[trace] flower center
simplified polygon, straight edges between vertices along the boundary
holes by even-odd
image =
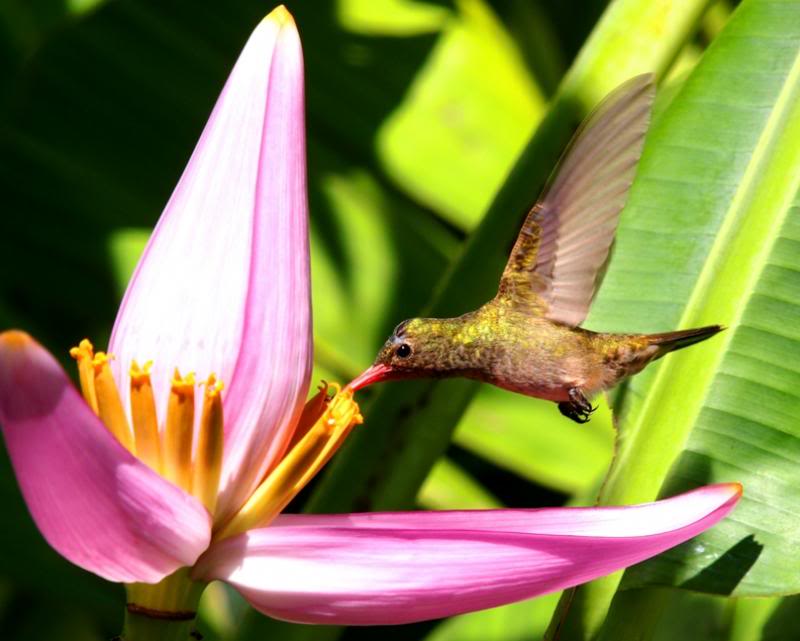
[[[112,357],[102,352],[94,353],[92,344],[85,338],[78,346],[70,350],[70,355],[77,361],[82,392],[86,401],[121,444],[150,467],[172,482],[198,498],[212,514],[215,510],[222,463],[223,443],[223,415],[221,393],[224,385],[212,373],[205,381],[201,416],[197,433],[198,441],[193,453],[195,414],[195,380],[193,372],[183,377],[176,368],[171,382],[166,417],[162,434],[159,426],[150,374],[152,362],[146,362],[142,368],[133,360],[130,369],[130,414],[133,427],[132,433],[109,364]]]
[[[87,403],[121,444],[159,474],[198,498],[213,516],[216,508],[223,460],[224,430],[222,395],[223,383],[212,373],[205,381],[202,407],[199,425],[195,431],[195,380],[193,372],[183,377],[176,368],[171,382],[165,422],[159,425],[150,375],[151,361],[141,367],[133,360],[130,370],[130,412],[132,431],[109,365],[112,356],[94,351],[91,343],[85,339],[69,353],[77,362],[82,393]],[[351,389],[323,383],[314,397],[306,404],[283,457],[270,469],[247,501],[229,519],[214,522],[214,539],[225,538],[269,523],[313,477],[332,456],[354,425],[363,422]],[[335,392],[332,397],[328,395],[329,388]]]

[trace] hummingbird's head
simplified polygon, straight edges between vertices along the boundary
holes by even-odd
[[[378,354],[373,364],[349,384],[354,391],[374,383],[390,380],[436,376],[438,355],[436,336],[430,330],[430,319],[417,319],[404,320],[395,329]]]

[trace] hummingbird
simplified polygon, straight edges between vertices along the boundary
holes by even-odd
[[[607,264],[617,225],[641,155],[655,91],[651,73],[629,79],[604,98],[579,127],[551,175],[538,201],[528,212],[501,277],[497,295],[477,309],[454,318],[411,318],[398,324],[371,366],[349,384],[353,391],[377,382],[400,379],[462,377],[483,381],[511,391],[556,402],[562,415],[584,424],[596,408],[589,403],[592,396],[617,384],[666,354],[707,339],[724,328],[718,325],[654,334],[600,333],[581,328]]]

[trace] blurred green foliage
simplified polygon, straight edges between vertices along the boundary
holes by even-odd
[[[670,416],[660,422],[667,448],[649,446],[651,417],[639,409],[659,373],[643,376],[611,400],[623,413],[624,447],[643,443],[640,464],[617,464],[606,492],[622,501],[654,498],[666,482],[671,493],[690,484],[747,478],[753,499],[720,535],[710,534],[711,557],[688,546],[629,573],[613,604],[604,637],[736,641],[789,639],[796,600],[709,597],[648,586],[673,584],[726,594],[738,589],[705,570],[726,552],[741,569],[756,548],[739,546],[752,531],[771,546],[743,594],[780,594],[798,589],[776,569],[775,555],[789,550],[795,577],[797,532],[793,468],[798,441],[797,366],[777,364],[798,354],[798,304],[796,215],[789,217],[797,173],[789,157],[773,168],[773,145],[758,147],[759,140],[786,136],[791,119],[770,120],[778,94],[793,112],[798,47],[787,34],[776,52],[742,42],[742,30],[763,28],[766,39],[795,24],[797,3],[750,0],[736,13],[735,31],[726,30],[731,6],[703,1],[562,0],[299,0],[287,3],[301,30],[306,60],[316,377],[347,381],[365,366],[396,322],[422,312],[461,313],[490,295],[520,220],[579,119],[607,90],[634,73],[654,69],[664,81],[643,166],[649,177],[635,186],[608,278],[588,327],[628,331],[663,330],[701,320],[736,324],[697,393],[685,401],[694,413],[669,434]],[[183,3],[152,0],[8,0],[0,5],[0,188],[3,194],[0,264],[0,327],[23,327],[60,355],[84,335],[104,344],[125,283],[248,33],[271,6],[252,0]],[[566,422],[553,405],[468,383],[408,383],[367,391],[363,402],[368,419],[324,476],[291,508],[297,510],[527,506],[593,503],[612,459],[614,430],[608,405],[585,427]],[[6,456],[0,457],[0,485],[7,524],[0,536],[0,639],[105,639],[120,631],[123,591],[69,565],[47,547],[25,512]],[[216,584],[204,596],[200,624],[207,639],[371,639],[378,633],[389,639],[521,641],[542,638],[556,604],[556,595],[449,620],[380,630],[293,626],[253,613],[234,592]],[[766,247],[745,265],[704,262],[751,238]],[[679,406],[693,375],[685,363],[664,393]],[[721,275],[721,289],[694,290],[702,269]],[[722,318],[692,299],[729,296]],[[706,170],[717,189],[699,190],[688,180]],[[763,231],[741,237],[735,231],[744,220]],[[753,405],[724,405],[752,394],[761,381]],[[762,177],[772,175],[768,196],[757,199]],[[753,190],[734,199],[743,173]],[[713,139],[705,151],[693,149],[702,133]],[[699,109],[702,101],[721,103],[714,113]],[[646,456],[655,456],[658,474],[649,474]],[[751,194],[767,218],[751,213]],[[596,606],[604,613],[616,586]],[[571,629],[572,638],[587,638],[590,631]],[[746,66],[735,79],[724,70]],[[760,11],[775,21],[747,18]],[[738,328],[743,312],[751,328]]]

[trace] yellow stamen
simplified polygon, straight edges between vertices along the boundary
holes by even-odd
[[[70,356],[77,361],[78,367],[81,390],[85,400],[95,413],[98,414],[98,405],[94,382],[94,374],[93,361],[94,355],[92,343],[87,339],[83,339],[78,346],[70,349]]]
[[[161,472],[163,466],[156,410],[150,375],[152,361],[149,361],[141,368],[135,360],[131,363],[130,374],[130,400],[136,452],[137,456],[157,472]]]
[[[176,367],[171,384],[166,420],[163,426],[163,440],[160,431],[151,378],[152,361],[146,362],[142,368],[134,359],[130,367],[130,404],[133,432],[130,428],[109,364],[113,357],[102,352],[95,354],[91,343],[85,339],[69,351],[78,363],[82,390],[87,402],[120,443],[154,470],[175,484],[192,493],[213,513],[216,506],[218,488],[222,467],[224,440],[224,419],[221,393],[224,386],[212,373],[206,381],[202,411],[199,424],[197,449],[193,452],[195,399],[195,373],[189,373],[183,378]]]
[[[334,386],[337,393],[330,401],[326,410],[266,478],[236,515],[215,535],[216,540],[238,534],[255,527],[264,526],[274,519],[291,500],[309,481],[329,459],[338,448],[354,425],[363,422],[358,406],[353,399],[353,391],[347,387],[341,392]]]
[[[286,451],[291,451],[296,445],[319,419],[327,407],[330,400],[328,393],[329,386],[327,382],[322,381],[319,387],[316,395],[306,402],[301,415]],[[337,394],[339,388],[334,384],[334,390]]]
[[[94,389],[96,394],[99,417],[121,444],[130,451],[134,450],[133,439],[117,388],[109,366],[110,356],[102,352],[98,352],[94,357],[92,362],[94,373]]]
[[[207,378],[203,406],[200,423],[197,449],[192,482],[192,492],[206,507],[212,515],[216,506],[218,488],[222,465],[223,443],[223,411],[221,395],[223,384],[212,374]]]
[[[168,480],[191,492],[191,462],[194,415],[194,373],[189,373],[186,377],[182,377],[176,367],[172,382],[168,404],[165,431],[164,456],[164,475]]]

